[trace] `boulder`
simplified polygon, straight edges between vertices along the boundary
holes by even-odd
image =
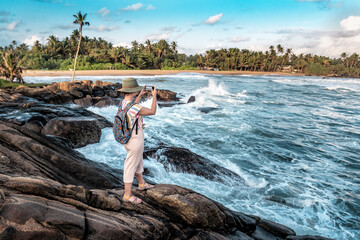
[[[88,95],[84,98],[78,99],[74,99],[73,103],[74,101],[74,103],[83,107],[88,107],[93,106],[93,101],[91,96],[89,95]]]
[[[258,222],[258,226],[264,229],[268,232],[272,233],[278,236],[280,236],[284,238],[288,236],[296,235],[295,231],[283,225],[274,222],[269,220],[262,219]]]
[[[104,89],[98,86],[94,86],[92,90],[92,95],[95,97],[101,97],[105,96],[105,92]]]
[[[238,180],[239,183],[243,184],[244,180],[237,174],[228,169],[225,168],[214,163],[208,159],[196,154],[185,148],[169,147],[162,146],[157,148],[147,149],[143,152],[145,157],[152,157],[164,165],[165,169],[170,170],[174,170],[177,172],[182,172],[192,174],[203,177],[210,180],[221,182],[225,182],[224,175],[234,179]]]
[[[42,134],[49,135],[59,136],[64,137],[70,140],[74,147],[82,147],[88,144],[96,143],[100,141],[101,133],[101,127],[96,119],[88,118],[82,117],[84,118],[75,118],[70,117],[66,118],[55,118],[50,120],[45,126],[42,130]]]
[[[117,101],[113,99],[108,97],[105,97],[103,98],[94,105],[95,106],[101,108],[101,107],[105,107],[114,105],[118,105],[119,101]]]
[[[77,98],[81,98],[85,95],[84,94],[80,88],[78,87],[72,87],[71,89],[70,87],[69,93],[73,96]]]
[[[23,125],[31,121],[40,120],[44,126],[51,119],[58,117],[89,117],[97,119],[102,129],[103,128],[108,127],[112,127],[113,124],[107,120],[103,117],[94,113],[83,108],[79,108],[66,106],[62,105],[55,105],[47,104],[39,102],[29,102],[25,103],[21,103],[6,105],[0,105],[0,121],[12,122],[18,125]]]
[[[190,103],[195,102],[196,99],[195,96],[192,96],[188,99],[187,103]]]
[[[48,179],[49,182],[44,185],[53,187],[57,186],[53,181],[68,185],[82,186],[86,188],[114,188],[123,186],[122,179],[122,172],[118,170],[114,170],[105,165],[94,162],[87,159],[81,154],[73,149],[66,139],[52,136],[40,135],[22,127],[12,124],[0,122],[0,155],[2,160],[0,162],[0,170],[1,174],[14,175],[25,177],[34,176]],[[27,189],[32,189],[28,184],[33,184],[40,186],[38,182],[28,182],[27,185],[18,185],[18,183],[25,182],[23,178],[22,180],[13,181],[12,186],[17,186],[16,190]],[[38,192],[44,193],[57,192],[58,187],[50,191],[48,186],[48,189],[44,188]],[[4,182],[4,178],[0,176],[0,183]]]
[[[94,86],[101,88],[103,88],[103,82],[99,80],[97,80],[93,83],[95,84],[92,84],[92,88],[96,87]]]

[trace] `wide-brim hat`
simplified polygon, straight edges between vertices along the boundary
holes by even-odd
[[[128,93],[131,93],[141,91],[143,88],[143,86],[139,86],[136,79],[134,78],[128,78],[124,79],[122,84],[122,88],[117,91]]]

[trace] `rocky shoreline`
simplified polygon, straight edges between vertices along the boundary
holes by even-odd
[[[113,126],[108,120],[85,109],[86,105],[99,107],[118,104],[122,96],[116,91],[122,85],[100,82],[82,81],[78,82],[55,83],[41,88],[22,87],[15,89],[0,90],[0,239],[226,239],[244,239],[273,240],[277,239],[300,240],[315,240],[328,239],[318,236],[297,236],[293,230],[280,224],[255,216],[233,211],[214,201],[189,189],[174,185],[157,184],[155,188],[145,191],[133,190],[134,194],[144,200],[144,204],[132,205],[121,200],[123,192],[122,171],[87,159],[74,148],[100,141],[101,129]],[[221,181],[220,175],[238,178],[241,184],[241,178],[231,171],[221,167],[198,155],[187,150],[169,146],[160,147],[146,150],[143,156],[155,158],[165,166],[171,165],[178,171],[194,174],[216,181]],[[165,90],[159,90],[160,105],[169,106],[177,103],[176,93]],[[67,103],[75,103],[78,107],[71,106]]]

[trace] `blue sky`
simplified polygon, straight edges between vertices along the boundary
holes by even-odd
[[[61,39],[70,34],[77,26],[71,22],[75,21],[72,15],[80,11],[88,14],[87,19],[91,25],[84,28],[84,35],[91,37],[100,37],[112,42],[116,46],[120,45],[129,46],[133,39],[143,43],[147,38],[154,42],[163,39],[178,42],[180,52],[189,54],[202,53],[211,48],[219,49],[232,47],[245,48],[253,50],[266,50],[271,45],[281,44],[286,48],[292,48],[295,53],[308,52],[330,56],[337,57],[343,52],[353,53],[360,50],[360,0],[216,0],[104,0],[100,1],[84,0],[0,0],[0,46],[8,45],[12,40],[31,45],[36,39],[44,43],[49,35],[55,35]]]

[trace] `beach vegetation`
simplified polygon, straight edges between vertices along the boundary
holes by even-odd
[[[14,40],[13,43],[9,46],[4,49],[0,49],[0,76],[4,77],[11,82],[13,82],[17,78],[18,82],[23,83],[24,81],[22,77],[23,67],[21,66],[23,58],[23,55],[19,54],[19,51],[14,50],[14,46],[17,44]],[[27,49],[25,44],[21,44],[18,48],[26,51]]]
[[[0,79],[0,89],[9,88],[16,88],[20,86],[35,87],[39,87],[49,85],[45,83],[37,83],[35,84],[31,83],[27,83],[11,82],[9,81],[4,79]]]
[[[143,43],[134,40],[130,47],[116,46],[101,38],[90,38],[81,34],[79,30],[74,30],[69,36],[62,39],[53,36],[49,36],[46,43],[35,42],[30,49],[24,44],[14,47],[14,51],[20,56],[24,56],[21,66],[27,69],[73,70],[75,65],[74,56],[77,60],[76,69],[81,70],[116,70],[141,69],[186,70],[206,70],[233,71],[252,71],[298,73],[308,75],[360,77],[360,65],[359,54],[351,54],[344,53],[337,58],[332,58],[310,54],[295,54],[290,48],[286,48],[279,44],[270,47],[265,51],[253,51],[246,49],[233,48],[216,50],[212,48],[201,54],[189,55],[179,53],[177,43],[164,40],[156,42],[147,40]],[[78,43],[81,35],[81,46]]]

